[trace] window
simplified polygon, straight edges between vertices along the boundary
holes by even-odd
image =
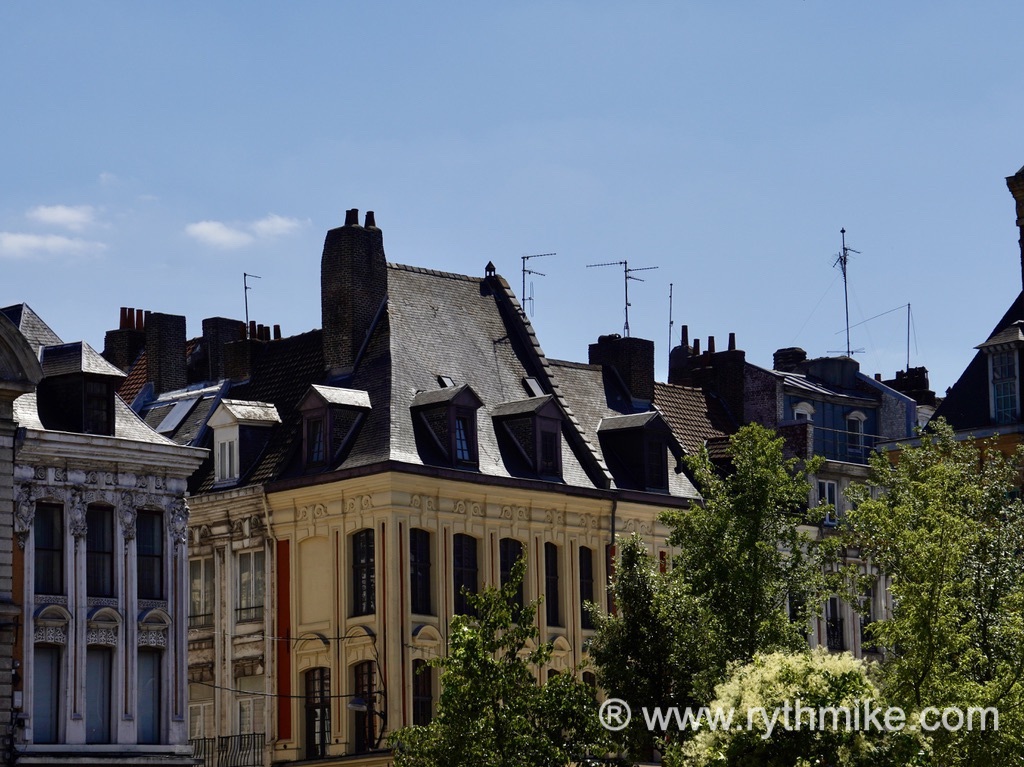
[[[1017,374],[1017,350],[1002,352],[991,354],[991,372],[993,415],[996,423],[1009,423],[1017,420],[1018,411]]]
[[[540,451],[539,474],[561,476],[560,435],[558,431],[541,428],[540,433]]]
[[[860,601],[859,609],[860,629],[860,639],[863,650],[870,651],[877,649],[874,641],[870,635],[869,628],[874,621],[874,591],[872,587],[867,587]]]
[[[236,619],[238,623],[258,621],[263,619],[265,585],[265,575],[264,571],[265,557],[263,550],[243,551],[238,556],[239,571],[238,590],[238,606]]]
[[[240,735],[261,734],[265,733],[265,713],[264,680],[262,676],[245,676],[238,679],[235,684],[236,688],[240,690],[238,701],[238,731]]]
[[[189,628],[202,628],[212,626],[214,615],[214,584],[213,559],[208,557],[191,559],[189,564],[190,574]]]
[[[94,505],[87,508],[87,534],[86,538],[87,558],[86,566],[87,574],[87,595],[94,597],[114,597],[114,525],[112,508]]]
[[[547,622],[548,626],[561,626],[559,603],[558,547],[552,543],[545,543],[544,549],[545,553],[545,602]]]
[[[84,387],[84,426],[83,431],[88,434],[109,435],[113,433],[111,426],[111,414],[113,402],[109,386],[106,382],[86,379]]]
[[[587,607],[587,603],[593,603],[594,597],[593,550],[582,545],[579,550],[579,555],[581,615],[581,628],[586,629],[593,629],[593,620]]]
[[[505,586],[511,578],[513,566],[523,555],[523,546],[520,541],[510,538],[502,538],[499,542],[500,576],[500,586]],[[515,603],[521,609],[524,605],[524,588],[522,580],[518,587],[515,597]]]
[[[817,480],[817,486],[818,504],[823,505],[827,504],[831,506],[832,510],[826,513],[824,524],[828,526],[835,526],[838,512],[837,501],[837,483],[832,480]]]
[[[412,527],[410,531],[410,581],[411,609],[414,614],[427,615],[432,614],[431,595],[431,564],[430,543],[431,537],[429,531]]]
[[[651,490],[666,490],[668,486],[667,457],[667,446],[664,441],[657,439],[649,439],[647,443],[647,459],[645,463],[647,476],[646,487]]]
[[[219,442],[215,456],[215,477],[217,481],[223,481],[238,478],[237,445],[237,440],[225,440]]]
[[[305,675],[305,758],[310,759],[325,758],[330,739],[330,670],[324,666],[308,670]]]
[[[425,726],[429,724],[433,716],[433,671],[426,661],[419,659],[415,659],[412,664],[413,670],[413,724],[419,726]]]
[[[137,521],[137,573],[138,597],[144,599],[164,599],[163,585],[163,533],[162,514],[156,511],[139,510]]]
[[[830,597],[826,603],[825,615],[826,629],[826,640],[828,650],[836,652],[845,650],[845,643],[843,621],[840,608],[840,601],[838,597]]]
[[[352,535],[353,607],[353,615],[363,615],[372,614],[375,610],[375,578],[374,555],[374,531],[370,529],[364,529]]]
[[[354,677],[354,684],[353,688],[356,698],[364,704],[366,710],[354,710],[354,731],[355,749],[357,753],[365,752],[376,747],[375,698],[374,667],[372,661],[365,661],[357,664],[353,667]]]
[[[472,453],[470,449],[470,435],[471,429],[469,416],[463,415],[458,415],[455,419],[455,454],[457,463],[470,463],[472,460]]]
[[[478,574],[477,539],[465,534],[455,534],[453,540],[454,613],[459,614],[475,614],[470,605],[466,592],[475,594],[478,589]]]
[[[306,465],[313,466],[325,463],[326,450],[325,445],[325,426],[323,417],[311,417],[306,420]]]
[[[866,417],[861,411],[855,411],[847,416],[846,421],[847,455],[850,460],[859,460],[863,459],[865,446],[864,435],[864,429]]]
[[[138,700],[136,719],[138,743],[146,744],[161,743],[161,675],[160,671],[162,656],[161,651],[151,648],[139,648],[138,653],[138,676],[137,680]]]
[[[35,566],[34,584],[36,594],[61,595],[65,593],[64,576],[64,552],[63,507],[57,504],[37,503],[34,520]]]
[[[188,691],[189,711],[189,740],[196,740],[206,738],[212,738],[216,736],[214,713],[213,688],[207,685],[193,683],[189,685]]]
[[[60,686],[61,672],[61,647],[52,645],[35,645],[34,650],[33,675],[33,700],[32,719],[33,743],[57,743],[59,738],[59,717],[61,694]]]
[[[89,646],[86,653],[86,682],[85,705],[86,743],[111,743],[112,649],[105,647],[95,647]],[[142,681],[140,677],[140,709],[142,704]]]
[[[813,421],[814,409],[812,405],[808,402],[804,401],[796,404],[793,408],[793,419],[799,421]]]

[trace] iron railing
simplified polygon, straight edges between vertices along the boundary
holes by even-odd
[[[252,622],[257,621],[262,621],[264,614],[264,605],[256,605],[258,606],[240,607],[236,609],[236,623]]]
[[[214,615],[211,611],[210,613],[196,614],[190,614],[188,617],[188,628],[193,629],[208,628],[213,626],[214,620]]]
[[[193,752],[193,757],[202,760],[203,767],[262,767],[264,760],[265,735],[261,733],[239,735],[223,736],[213,738],[189,739]]]

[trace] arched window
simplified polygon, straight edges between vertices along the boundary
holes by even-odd
[[[328,744],[330,740],[330,670],[324,666],[308,670],[305,675],[305,755],[307,759],[326,758]]]
[[[810,402],[802,401],[793,406],[793,419],[799,421],[813,421],[813,416],[815,411]]]
[[[409,530],[410,544],[410,579],[411,611],[416,614],[425,615],[432,615],[431,582],[431,535],[428,530],[413,528]]]
[[[582,629],[593,629],[593,621],[586,604],[594,602],[593,550],[582,545],[579,549],[579,564],[581,624]]]
[[[559,546],[549,542],[544,544],[545,560],[545,601],[547,622],[548,626],[561,626],[560,611],[559,559]]]
[[[477,539],[471,536],[463,534],[455,534],[453,540],[454,613],[459,614],[472,614],[471,608],[465,592],[474,593],[478,592],[478,574]]]
[[[354,682],[353,688],[354,696],[351,707],[354,714],[354,746],[357,753],[365,752],[377,747],[375,714],[376,709],[374,665],[372,661],[364,661],[353,666]]]

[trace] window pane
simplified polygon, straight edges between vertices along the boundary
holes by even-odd
[[[33,688],[33,708],[32,715],[33,739],[35,743],[56,743],[58,739],[60,688],[60,648],[55,646],[36,645],[34,649]]]
[[[159,651],[141,648],[138,652],[138,691],[137,734],[138,742],[152,744],[160,742],[160,708],[161,698],[160,667],[161,655]]]
[[[469,423],[468,418],[461,416],[455,418],[456,459],[461,462],[468,462],[472,461],[469,442]]]
[[[87,511],[87,534],[86,538],[87,558],[87,596],[109,597],[114,596],[113,571],[113,542],[114,538],[113,519],[113,510],[108,507],[90,506]]]
[[[594,598],[593,553],[589,547],[580,547],[579,552],[580,582],[581,616],[581,626],[585,629],[593,629],[593,623],[590,613],[586,607],[587,603],[592,603]]]
[[[431,568],[430,531],[414,528],[410,532],[410,581],[411,609],[413,613],[424,615],[432,614],[431,597]]]
[[[264,564],[264,552],[260,550],[239,553],[238,558],[239,573],[237,622],[242,622],[262,620],[263,616],[265,583]]]
[[[109,648],[89,647],[86,654],[86,743],[111,743],[111,690],[112,652]]]
[[[433,710],[433,697],[432,670],[423,659],[415,659],[413,663],[413,725],[424,726],[431,722]]]
[[[63,507],[55,504],[38,503],[36,507],[34,526],[35,552],[35,594],[64,594]]]
[[[366,661],[355,665],[354,670],[354,693],[367,707],[367,711],[355,711],[355,724],[354,728],[356,752],[364,752],[376,746],[376,718],[372,711],[376,705],[374,693],[375,687],[373,661]]]
[[[456,534],[453,538],[454,609],[456,614],[472,614],[469,603],[464,590],[470,593],[478,593],[477,580],[478,576],[477,561],[477,540],[471,536],[463,534]]]
[[[318,464],[324,462],[325,458],[324,433],[324,422],[322,418],[312,418],[307,421],[306,443],[307,451],[307,464]]]
[[[138,596],[144,599],[163,599],[163,536],[162,513],[142,509],[138,514],[137,528]]]
[[[375,609],[374,533],[373,529],[367,529],[355,533],[352,537],[353,601],[353,614],[362,615],[373,613]]]
[[[559,607],[558,547],[552,543],[545,543],[545,595],[544,600],[546,608],[547,622],[550,626],[561,626]]]
[[[330,740],[330,676],[328,668],[316,668],[306,672],[305,709],[305,744],[306,758],[311,759],[326,757],[327,744]]]

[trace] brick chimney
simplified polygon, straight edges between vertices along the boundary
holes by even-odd
[[[246,335],[246,329],[244,321],[219,317],[213,317],[202,320],[203,344],[207,351],[208,368],[206,375],[206,380],[215,381],[225,378],[225,344],[244,339]]]
[[[118,329],[107,331],[105,335],[103,356],[106,360],[123,371],[127,372],[134,362],[145,345],[145,334],[142,329],[136,327],[136,308],[121,307],[119,325]],[[143,313],[140,309],[137,314],[142,317]]]
[[[882,381],[886,385],[915,400],[918,405],[936,407],[936,394],[930,388],[927,367],[914,367],[904,371],[896,371],[894,379]],[[876,380],[881,380],[881,376],[876,376]]]
[[[321,265],[321,292],[324,356],[326,368],[334,375],[351,371],[373,320],[387,296],[387,272],[382,233],[376,226],[373,212],[367,212],[365,226],[359,226],[357,209],[347,210],[345,225],[329,231],[326,236]]]
[[[654,399],[654,341],[633,337],[623,337],[617,334],[600,336],[597,343],[589,345],[589,363],[614,367],[625,383],[633,398],[650,401]]]
[[[773,368],[778,371],[785,372],[795,372],[800,365],[807,360],[807,356],[806,351],[798,347],[789,347],[778,349],[773,356]]]
[[[714,394],[724,403],[737,423],[744,423],[745,391],[745,352],[736,348],[735,334],[730,332],[727,351],[716,351],[714,336],[708,336],[708,350],[701,355],[696,342],[693,354],[687,356],[685,363],[670,367],[670,383],[695,387]],[[680,354],[676,362],[683,361]]]
[[[1022,287],[1024,287],[1024,168],[1022,168],[1014,175],[1006,178],[1006,183],[1009,190],[1015,201],[1016,215],[1016,224],[1020,232],[1019,239],[1019,243],[1021,262]]]
[[[689,361],[693,351],[689,344],[689,340],[688,325],[683,324],[681,328],[681,338],[680,345],[675,347],[670,351],[669,360],[668,383],[680,383],[689,365]]]
[[[145,342],[147,354],[147,382],[152,383],[154,387],[154,393],[158,395],[165,392],[182,388],[187,385],[186,344],[186,318],[182,316],[150,312],[145,315]]]

